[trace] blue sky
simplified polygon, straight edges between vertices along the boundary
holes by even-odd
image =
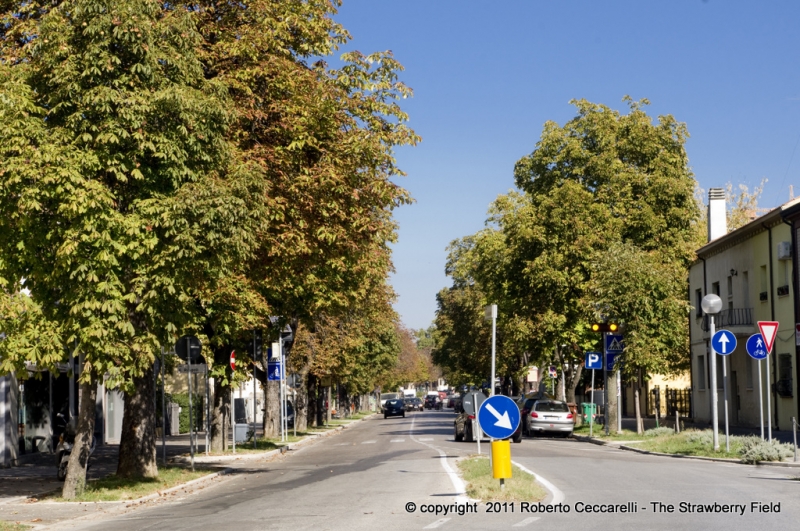
[[[702,188],[744,183],[751,187],[768,178],[760,206],[773,207],[788,200],[790,183],[800,192],[800,2],[739,2],[727,0],[597,1],[345,0],[336,18],[354,37],[342,51],[356,49],[366,53],[389,49],[404,66],[403,81],[415,90],[414,99],[402,101],[411,125],[423,140],[418,146],[397,151],[399,166],[409,174],[398,182],[410,191],[417,203],[396,210],[400,240],[394,247],[395,274],[390,279],[399,296],[395,307],[409,328],[427,327],[435,317],[435,294],[450,283],[444,272],[447,244],[454,239],[482,229],[488,205],[499,195],[513,189],[513,163],[533,150],[547,119],[563,124],[575,115],[569,100],[580,97],[624,111],[623,95],[650,99],[649,115],[670,114],[687,125],[691,136],[686,146],[693,171]]]

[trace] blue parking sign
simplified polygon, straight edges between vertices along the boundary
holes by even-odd
[[[598,352],[585,352],[585,369],[595,369],[599,370],[603,368],[602,361],[602,353]]]

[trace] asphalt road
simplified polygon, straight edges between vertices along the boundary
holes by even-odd
[[[476,452],[476,443],[456,443],[452,435],[452,412],[423,412],[392,419],[374,418],[267,464],[248,463],[226,478],[196,492],[108,519],[59,523],[58,529],[169,530],[231,529],[239,531],[281,529],[409,530],[414,529],[468,530],[509,529],[616,529],[699,529],[752,530],[760,528],[794,529],[800,519],[800,482],[793,478],[792,470],[649,456],[565,439],[527,438],[511,447],[514,461],[533,471],[551,485],[551,494],[545,502],[559,512],[523,512],[520,504],[500,508],[500,512],[488,513],[486,504],[472,505],[464,496],[461,482],[452,472],[457,457]],[[681,503],[721,510],[726,506],[735,513],[681,512]],[[593,508],[626,507],[634,513],[586,513],[586,505]],[[764,506],[751,503],[779,503],[780,512],[761,512]],[[436,506],[449,507],[450,514],[434,514],[425,511]],[[454,507],[478,509],[462,515],[452,512]],[[416,506],[413,512],[406,510],[410,502]],[[484,454],[489,444],[482,444]]]

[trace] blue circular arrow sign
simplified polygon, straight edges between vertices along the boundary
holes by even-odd
[[[746,350],[751,357],[757,360],[761,360],[767,357],[768,353],[760,332],[749,337],[746,343]]]
[[[484,401],[481,406],[478,413],[478,421],[481,428],[489,437],[496,439],[504,439],[513,435],[519,425],[520,419],[520,412],[515,402],[506,396],[497,395],[489,398]]]
[[[737,341],[735,335],[729,331],[725,330],[720,330],[715,333],[711,340],[711,346],[713,351],[721,355],[729,355],[734,351],[737,345]]]

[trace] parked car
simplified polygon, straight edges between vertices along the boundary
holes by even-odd
[[[525,417],[522,417],[526,423],[527,434],[557,434],[566,437],[572,434],[574,426],[574,417],[566,402],[550,399],[540,399],[534,401],[529,408]]]
[[[423,404],[421,398],[405,398],[404,401],[406,411],[423,411]]]
[[[461,399],[459,399],[458,407],[456,410],[458,413],[454,422],[454,440],[459,441],[474,442],[475,438],[475,434],[473,432],[473,422],[476,416],[468,414],[462,407]],[[522,439],[521,427],[522,421],[510,438],[515,443],[520,443]]]
[[[389,399],[384,403],[383,410],[385,419],[391,416],[398,416],[405,417],[405,402],[401,399]]]
[[[425,397],[425,401],[424,406],[427,409],[435,409],[436,407],[437,402],[441,402],[440,401],[436,395],[429,395]]]

